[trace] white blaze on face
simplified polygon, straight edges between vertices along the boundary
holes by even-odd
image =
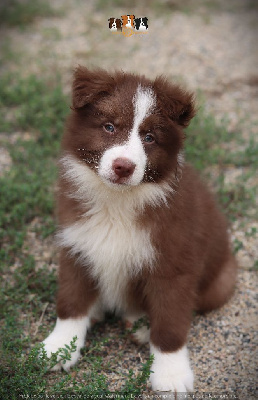
[[[147,160],[142,141],[139,134],[139,127],[146,117],[150,115],[156,103],[156,99],[152,89],[150,88],[142,87],[140,84],[133,99],[134,114],[133,127],[129,133],[127,142],[123,145],[112,147],[105,151],[100,161],[99,174],[104,181],[108,183],[115,183],[116,175],[112,168],[113,162],[119,158],[125,158],[136,165],[133,174],[126,180],[126,184],[134,186],[139,184],[143,178]]]

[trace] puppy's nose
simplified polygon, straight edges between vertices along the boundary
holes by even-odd
[[[117,159],[113,161],[112,168],[116,175],[120,178],[128,177],[133,174],[136,165],[133,162],[126,158],[117,158]]]

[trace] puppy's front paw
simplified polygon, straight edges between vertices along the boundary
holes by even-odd
[[[84,316],[83,318],[62,320],[58,318],[56,325],[52,333],[43,341],[43,345],[49,359],[53,353],[57,353],[56,364],[50,368],[53,371],[59,370],[62,368],[67,371],[76,364],[80,356],[80,351],[84,344],[87,329],[90,325],[89,318]],[[69,350],[72,341],[74,345]],[[75,341],[72,339],[76,337]],[[69,357],[66,355],[69,354]]]
[[[59,340],[62,338],[55,337],[51,334],[43,343],[48,358],[51,358],[52,354],[57,353],[56,363],[52,368],[51,366],[51,371],[57,371],[63,368],[67,372],[71,367],[75,365],[78,360],[80,356],[80,348],[76,344],[77,341],[75,341],[76,351],[70,351],[67,349],[66,345],[70,347],[70,343],[67,338],[67,340]],[[69,356],[69,361],[66,356],[67,350],[68,350]]]
[[[151,374],[150,380],[154,391],[183,392],[192,391],[194,378],[193,373],[190,366],[186,347],[172,353],[163,353],[156,348],[155,346],[151,345],[151,353],[154,354],[154,361],[152,367],[153,374]]]

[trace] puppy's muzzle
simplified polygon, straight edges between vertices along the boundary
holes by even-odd
[[[118,158],[112,162],[112,168],[118,179],[123,178],[127,178],[131,176],[135,170],[136,164],[126,158]]]

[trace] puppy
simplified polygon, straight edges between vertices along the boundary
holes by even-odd
[[[135,30],[140,31],[146,31],[148,28],[148,18],[146,17],[139,17],[141,18],[136,18],[134,22],[135,26]]]
[[[80,66],[74,73],[72,111],[68,120],[62,144],[58,198],[59,231],[58,240],[61,251],[57,303],[57,322],[54,330],[43,343],[48,355],[67,344],[77,335],[77,349],[64,365],[60,360],[55,369],[63,368],[67,370],[77,362],[92,319],[99,319],[105,311],[117,311],[130,325],[144,315],[148,317],[151,329],[143,328],[135,334],[141,342],[149,339],[151,352],[154,356],[151,378],[152,390],[184,392],[193,390],[193,373],[189,361],[186,343],[193,310],[204,312],[222,306],[232,293],[236,274],[236,264],[231,252],[227,231],[227,223],[215,204],[213,198],[191,166],[184,161],[183,152],[184,130],[195,113],[193,95],[159,77],[153,81],[145,77],[121,72],[109,73],[101,69],[92,71]]]

